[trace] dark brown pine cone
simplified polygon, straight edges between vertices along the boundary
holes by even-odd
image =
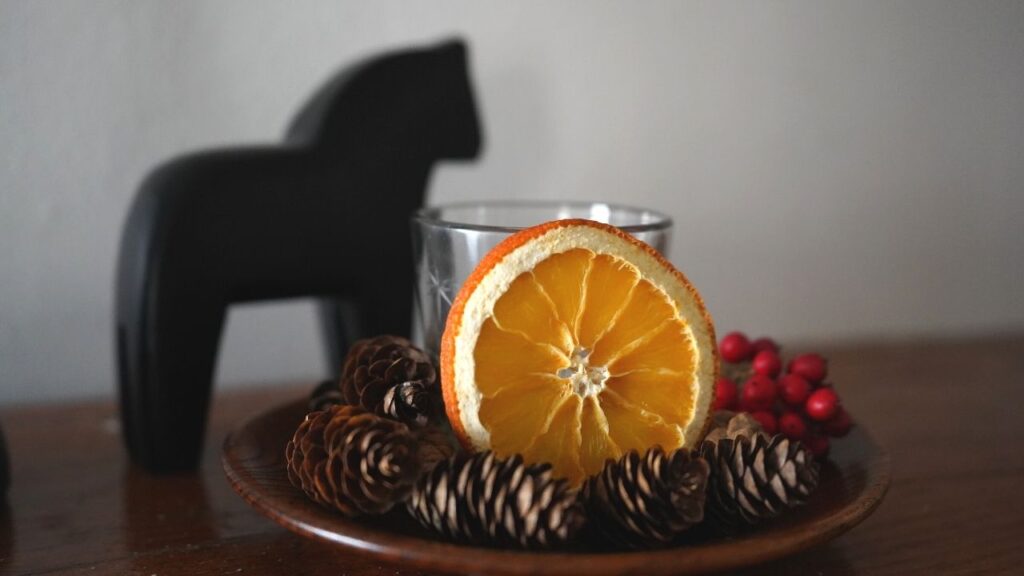
[[[818,484],[819,468],[811,453],[800,443],[779,435],[770,438],[763,434],[758,434],[752,439],[742,435],[734,439],[724,438],[714,442],[704,441],[698,449],[699,453],[710,464],[711,470],[708,489],[707,506],[709,521],[721,531],[732,532],[777,516],[789,508],[802,504]]]
[[[451,458],[458,450],[457,442],[447,425],[433,424],[415,429],[411,430],[418,443],[418,457],[422,473],[428,472],[438,464]]]
[[[713,412],[711,427],[703,441],[716,442],[723,438],[735,439],[739,436],[753,437],[766,434],[761,424],[748,413],[744,412],[735,412],[723,410]]]
[[[336,405],[325,410],[308,414],[296,431],[285,452],[290,481],[318,503],[352,517],[362,514],[379,514],[387,511],[407,497],[420,472],[417,443],[407,426],[393,420],[379,417],[354,406]]]
[[[648,450],[642,458],[634,449],[616,461],[608,460],[602,472],[590,478],[583,488],[590,529],[617,546],[632,548],[648,548],[666,545],[688,528],[702,521],[704,516],[705,494],[709,470],[706,462],[681,449],[666,454],[659,446]]]
[[[337,380],[325,380],[318,385],[311,394],[308,404],[308,408],[310,412],[325,410],[331,406],[345,403]]]
[[[525,465],[520,455],[503,461],[489,451],[472,455],[460,454],[437,466],[419,480],[408,503],[409,512],[424,526],[453,541],[488,546],[512,546],[524,548],[548,548],[567,542],[577,533],[584,520],[583,510],[575,492],[569,488],[566,480],[552,478],[549,465]]]
[[[369,411],[382,416],[387,416],[410,424],[423,425],[438,414],[442,406],[440,390],[437,384],[436,370],[427,355],[404,338],[386,335],[358,341],[353,344],[346,357],[340,383],[341,391],[346,403],[360,406]]]

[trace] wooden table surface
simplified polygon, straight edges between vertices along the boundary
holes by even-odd
[[[893,483],[885,501],[870,519],[835,541],[799,555],[748,571],[752,574],[1024,574],[1024,336],[940,342],[877,344],[828,350],[833,378],[852,414],[892,453]],[[12,463],[12,486],[0,517],[0,574],[305,574],[396,575],[408,572],[295,536],[254,512],[229,488],[219,462],[221,440],[231,427],[253,413],[305,393],[309,388],[292,386],[216,394],[201,471],[168,477],[153,477],[131,466],[122,447],[114,401],[4,408],[0,412]]]

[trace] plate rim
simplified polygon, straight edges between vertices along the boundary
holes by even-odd
[[[622,551],[597,553],[564,551],[528,551],[475,547],[425,539],[416,536],[391,532],[339,516],[331,515],[331,521],[345,527],[347,532],[325,529],[274,506],[274,497],[265,492],[266,486],[248,470],[233,448],[255,424],[277,413],[296,409],[301,399],[276,404],[240,422],[227,434],[222,445],[221,463],[230,485],[252,508],[281,526],[301,536],[336,545],[367,557],[422,569],[459,573],[483,571],[490,574],[562,574],[566,573],[609,574],[641,573],[654,575],[661,574],[700,573],[741,568],[779,559],[827,542],[851,529],[872,514],[882,502],[891,484],[891,456],[861,425],[851,433],[862,435],[875,452],[872,470],[863,489],[856,498],[832,514],[761,535],[756,532],[745,535],[741,549],[731,540],[703,542],[699,545],[640,551]],[[313,516],[331,514],[310,501],[307,510]],[[732,549],[737,553],[723,554],[721,548]],[[680,567],[676,561],[686,559],[686,567]]]

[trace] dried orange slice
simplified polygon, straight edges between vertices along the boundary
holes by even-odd
[[[693,447],[702,435],[709,414],[717,371],[714,328],[700,297],[689,281],[654,249],[614,227],[587,220],[560,220],[529,228],[512,235],[490,252],[465,282],[450,311],[441,345],[441,375],[447,414],[458,439],[470,450],[492,449],[501,457],[519,453],[528,462],[550,462],[556,474],[576,484],[600,470],[605,461],[632,449]]]

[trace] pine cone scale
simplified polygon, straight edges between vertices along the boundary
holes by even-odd
[[[403,358],[396,358],[390,364],[385,361],[378,362],[373,366],[375,374],[389,381],[406,381],[412,378],[415,372],[414,363],[411,359]]]

